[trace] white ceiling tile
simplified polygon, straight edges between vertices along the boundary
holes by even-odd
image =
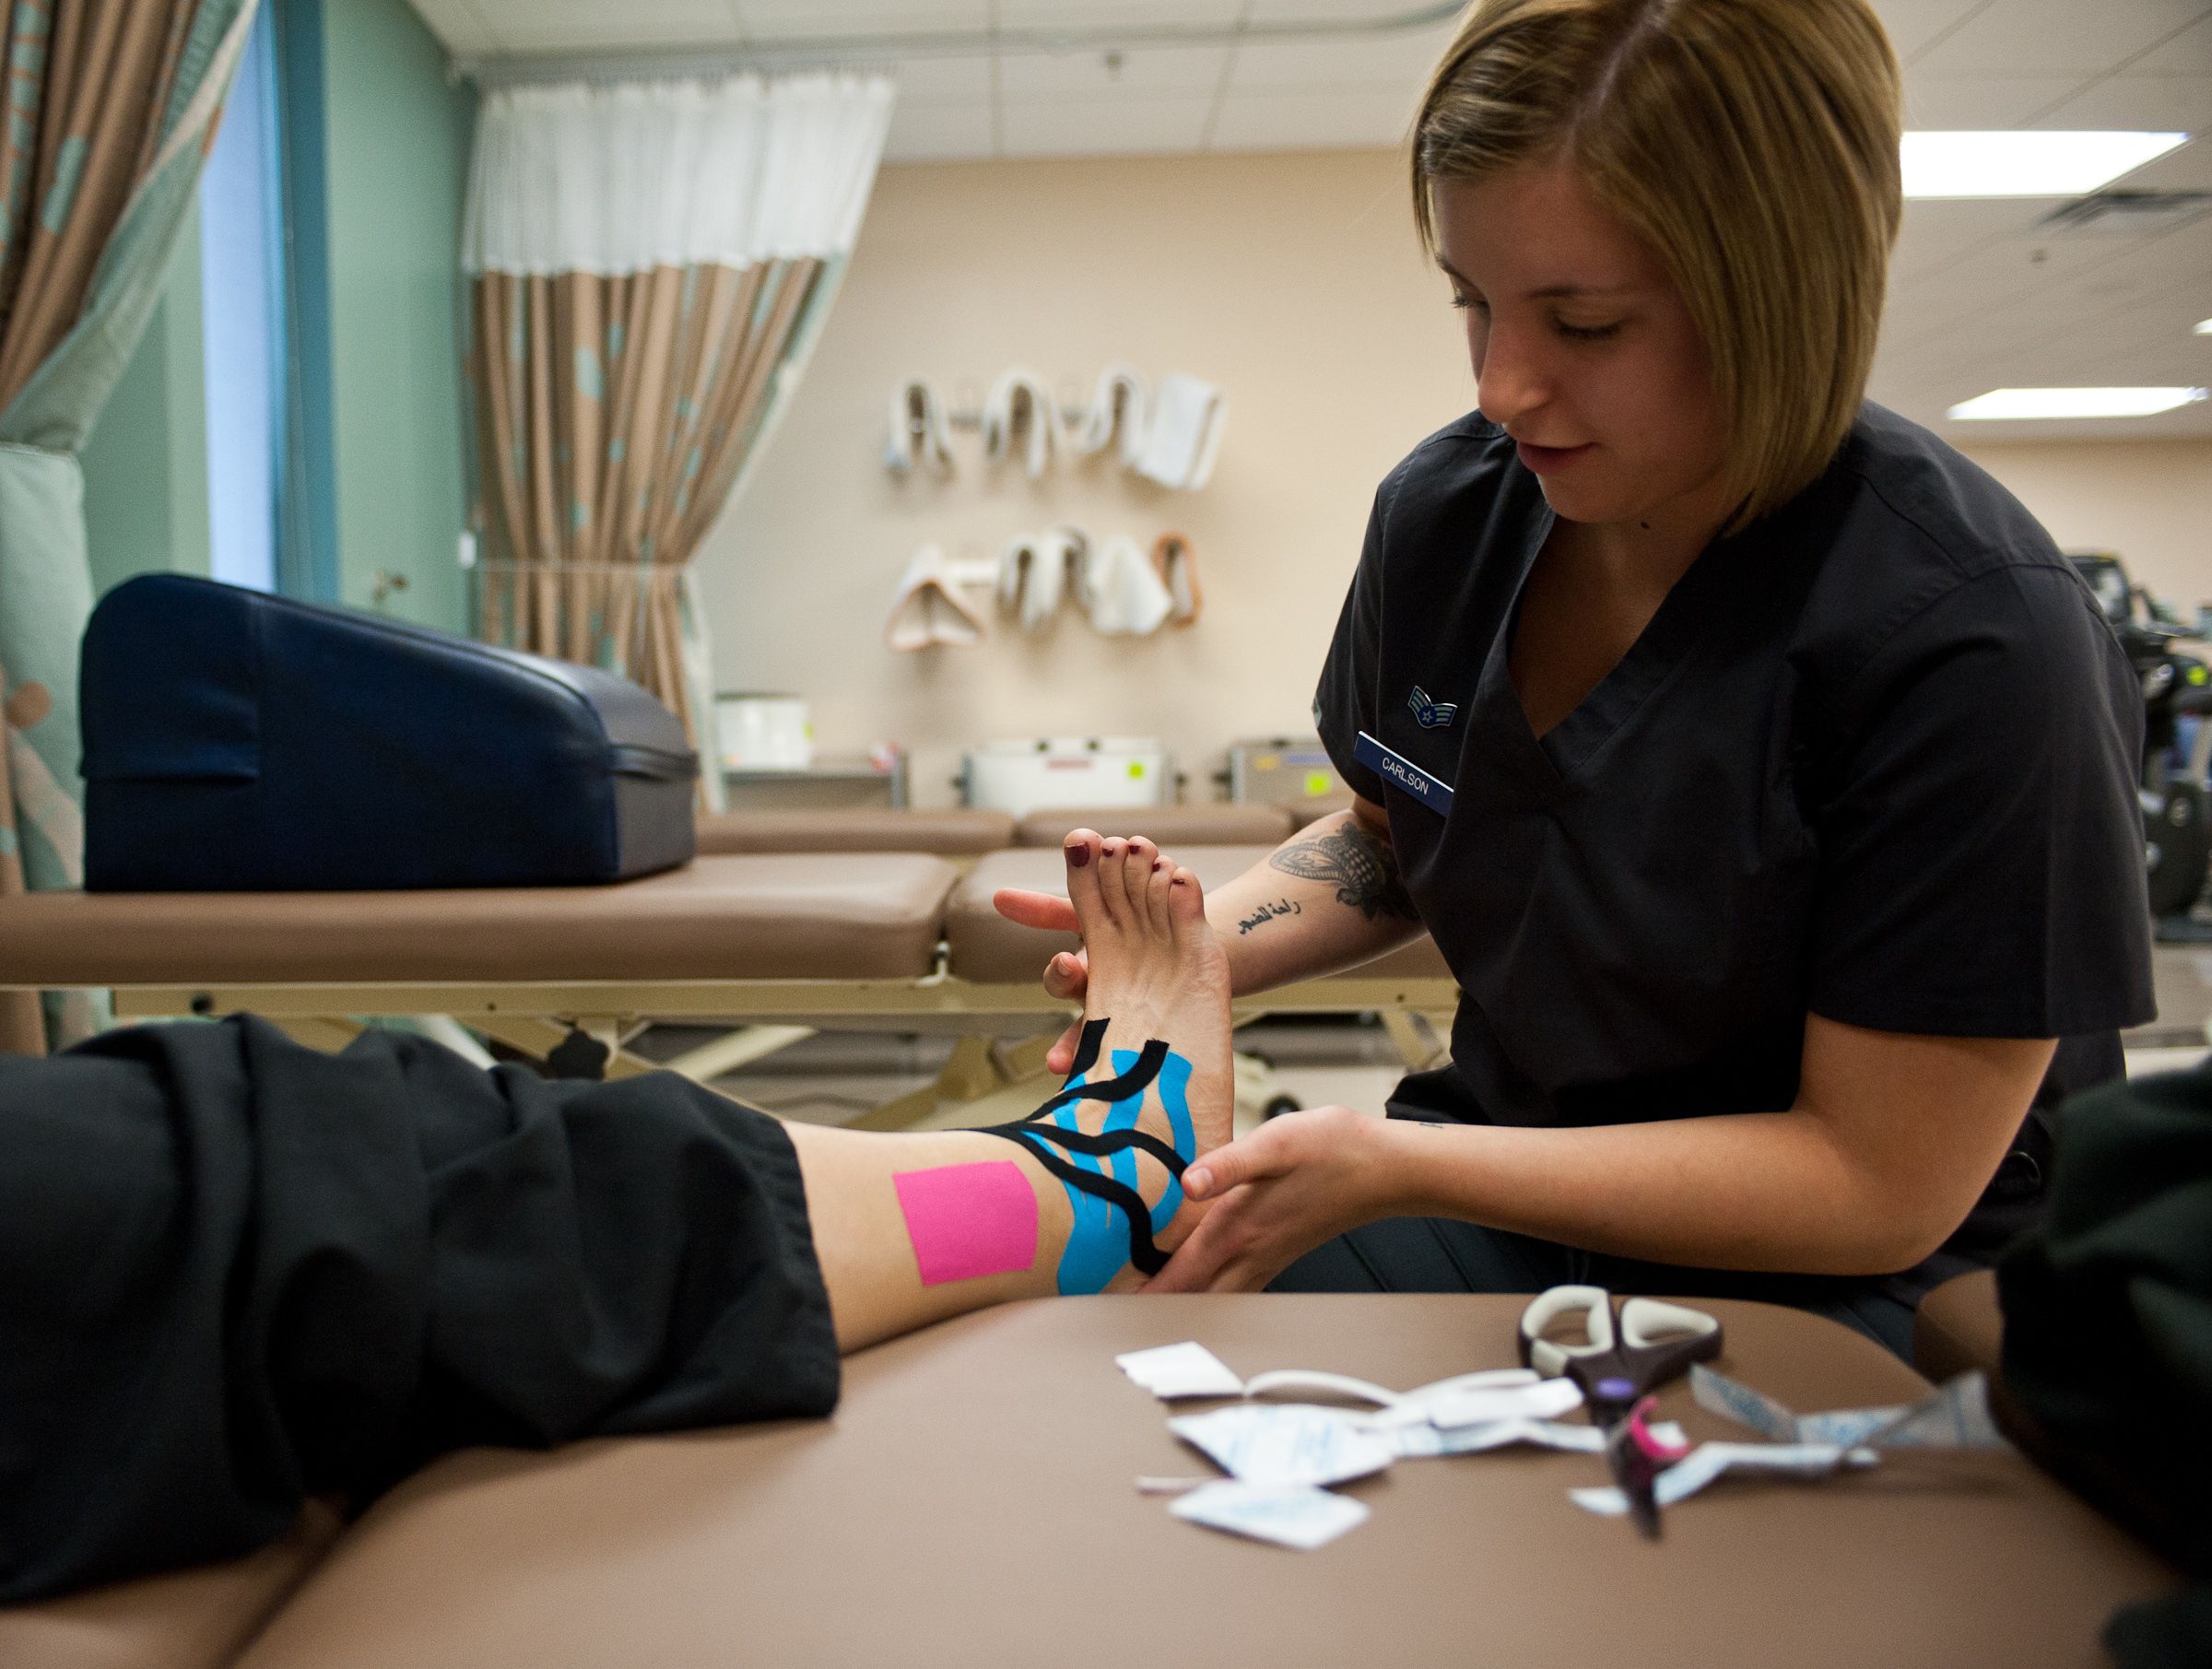
[[[2212,361],[2188,332],[2190,300],[2212,301],[2212,222],[2159,237],[2117,241],[2009,239],[1936,276],[1894,285],[1877,368],[1876,396],[1924,421],[1935,421],[1948,404],[1999,386],[2203,382]],[[2147,419],[2140,433],[2191,432],[2192,419]],[[2174,279],[2197,275],[2194,298],[2173,288]],[[2021,254],[2044,249],[2044,263],[2022,264]]]
[[[1932,78],[2093,76],[2113,70],[2203,15],[2202,0],[1994,0],[1915,61],[1914,66]]]
[[[1000,93],[1007,100],[1040,101],[1061,99],[1141,98],[1180,93],[1213,93],[1218,87],[1227,64],[1229,48],[1219,47],[1137,49],[1112,53],[1090,51],[1060,54],[1032,53],[1006,54],[999,62]]]
[[[991,156],[994,150],[991,114],[987,102],[965,106],[901,104],[895,105],[886,146],[885,161],[893,162],[979,159]]]
[[[1418,90],[1366,90],[1230,94],[1224,100],[1212,135],[1212,148],[1222,150],[1291,150],[1312,148],[1388,147],[1404,140],[1418,98]]]
[[[989,0],[734,0],[749,36],[763,42],[790,40],[841,41],[888,37],[986,33],[990,25]]]
[[[1182,94],[1163,97],[1005,103],[1000,111],[1003,153],[1009,156],[1036,157],[1191,152],[1199,149],[1213,100],[1211,95]]]
[[[991,61],[985,57],[916,57],[902,60],[895,68],[899,107],[987,102],[991,96]]]
[[[725,51],[742,41],[741,29],[725,7],[702,1],[685,6],[658,0],[654,6],[626,15],[599,5],[519,12],[511,8],[497,25],[503,51],[519,53],[693,47]]]
[[[1936,79],[1908,74],[1905,84],[1906,127],[1924,130],[1984,130],[2014,127],[2077,91],[2078,78]]]
[[[2212,11],[2208,11],[2204,18],[2169,41],[2129,65],[2129,74],[2212,76]]]
[[[1931,279],[1908,277],[1892,272],[1884,313],[1884,337],[1914,335],[1926,330],[1944,318],[1949,302],[1947,294]]]
[[[1357,35],[1325,41],[1251,41],[1238,46],[1229,85],[1232,92],[1281,88],[1390,88],[1414,91],[1421,88],[1454,33],[1449,27],[1379,35]]]
[[[1971,251],[1999,238],[2023,233],[2047,206],[2011,200],[1913,200],[1905,205],[1899,241],[1890,262],[1893,277],[1917,276],[1952,264]]]
[[[2202,287],[2208,299],[2212,299],[2212,216],[2178,228],[2159,238],[2142,241],[2132,249],[2129,259],[2141,270],[2152,275],[2159,292],[2185,283]]]
[[[1253,0],[1247,17],[1248,27],[1259,28],[1280,23],[1333,22],[1347,19],[1374,22],[1389,22],[1417,12],[1434,9],[1433,0]]]
[[[2151,287],[2145,276],[2123,263],[2085,273],[2041,294],[2015,297],[2008,311],[2040,314],[2053,321],[2061,334],[2084,327],[2121,331],[2123,319],[2138,311]],[[2138,326],[2124,333],[2129,336],[2151,335]]]
[[[2212,335],[2194,335],[2194,326],[2212,316],[2212,278],[2200,277],[2194,283],[2173,288],[2114,317],[2150,342],[2169,340],[2186,344],[2197,357],[2198,371],[2188,380],[2194,384],[2212,382]]]
[[[824,29],[847,33],[861,29],[894,29],[924,25],[942,29],[988,28],[990,0],[727,0],[751,28],[771,15],[788,19],[799,17]]]
[[[468,0],[408,0],[413,8],[448,52],[456,54],[482,53],[497,50],[497,38]]]
[[[2191,347],[2212,354],[2212,335],[2190,338],[2190,331],[2196,323],[2212,314],[2212,274],[2200,265],[2191,280],[2180,282],[2162,277],[2152,283],[2144,298],[2099,314],[2101,321],[2145,342],[2167,344],[2187,337]]]
[[[1088,33],[1124,28],[1137,29],[1225,29],[1236,24],[1243,0],[996,0],[997,24],[1001,30],[1065,29]]]
[[[2212,133],[2212,76],[2140,76],[2131,72],[2092,85],[2055,106],[2031,123],[2036,127],[2056,129],[2127,129],[2156,132]]]
[[[735,32],[738,22],[724,0],[635,0],[617,9],[598,0],[529,0],[529,4],[516,4],[514,0],[474,0],[479,9],[503,32],[552,31],[571,28],[588,28],[598,34],[630,26],[658,37],[677,29],[712,29],[725,34]]]
[[[1983,305],[1993,311],[2004,305],[2038,305],[2052,296],[2076,292],[2107,297],[2139,296],[2147,289],[2146,251],[2161,241],[2154,237],[2122,238],[2072,235],[2009,240],[1969,258],[1952,276],[1979,289]],[[2110,303],[2083,311],[2082,317],[2102,319],[2114,311]]]
[[[1910,60],[1936,37],[1992,0],[1874,0],[1874,5],[1900,59]]]

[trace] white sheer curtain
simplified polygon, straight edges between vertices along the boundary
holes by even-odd
[[[493,90],[482,103],[473,159],[463,260],[468,273],[629,275],[661,265],[725,264],[848,254],[857,233],[888,130],[894,88],[889,78],[822,73],[776,79],[742,75],[719,82],[568,84]]]

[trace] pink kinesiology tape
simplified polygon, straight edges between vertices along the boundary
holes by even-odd
[[[892,1176],[924,1286],[1029,1270],[1035,1261],[1038,1240],[1038,1209],[1034,1192],[1018,1164],[1007,1161],[986,1161],[897,1173]]]

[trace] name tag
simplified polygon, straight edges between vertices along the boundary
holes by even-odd
[[[1449,816],[1453,792],[1451,786],[1418,768],[1363,731],[1358,734],[1354,750],[1355,758],[1440,815]]]

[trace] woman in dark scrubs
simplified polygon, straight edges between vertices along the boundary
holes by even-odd
[[[1382,1121],[1337,1107],[1279,1119],[1193,1168],[1184,1187],[1216,1205],[1154,1287],[1526,1291],[1573,1279],[1630,1290],[1768,1298],[1835,1314],[1902,1350],[1920,1293],[1990,1255],[2036,1209],[2048,1142],[2041,1109],[2121,1069],[2116,1030],[2153,1014],[2135,765],[2142,712],[2131,676],[2094,603],[2043,530],[2001,486],[1933,435],[1863,399],[1900,207],[1898,67],[1865,0],[1482,0],[1432,77],[1412,138],[1416,219],[1465,316],[1480,409],[1425,441],[1384,480],[1314,704],[1318,730],[1357,798],[1208,901],[1241,992],[1342,969],[1429,930],[1463,988],[1448,1067],[1405,1080]],[[1003,900],[1017,919],[1064,925],[1055,906],[1030,894]],[[1060,995],[1081,990],[1080,959],[1059,958],[1045,977]]]

